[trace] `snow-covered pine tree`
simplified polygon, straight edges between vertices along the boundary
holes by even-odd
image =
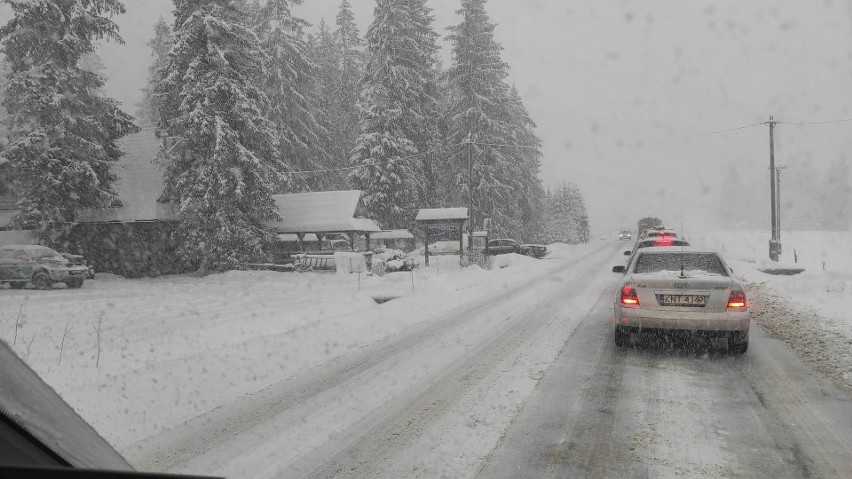
[[[3,155],[13,166],[21,212],[17,219],[18,225],[35,229],[50,242],[61,239],[77,208],[106,207],[118,203],[113,184],[116,178],[109,168],[122,155],[115,140],[138,130],[132,118],[120,110],[118,103],[97,93],[104,83],[103,77],[79,67],[81,58],[94,52],[96,40],[105,39],[122,42],[117,25],[110,19],[126,10],[119,0],[31,0],[27,1],[8,1],[15,16],[0,30],[0,40],[11,69],[5,106],[9,114],[11,140]]]
[[[404,125],[406,136],[414,142],[416,148],[421,154],[417,159],[418,174],[423,180],[418,187],[418,204],[424,207],[436,207],[438,202],[437,171],[436,156],[427,152],[438,149],[441,145],[440,124],[442,117],[440,94],[438,87],[438,81],[441,74],[437,62],[439,50],[437,43],[438,35],[433,28],[434,18],[431,10],[427,5],[427,0],[409,0],[413,37],[417,46],[408,59],[419,83],[417,89],[420,97],[412,98],[406,109],[409,113],[410,123]]]
[[[517,145],[508,152],[518,172],[515,202],[506,206],[517,209],[522,227],[521,231],[513,232],[512,236],[529,240],[540,240],[543,235],[543,216],[545,208],[544,191],[539,177],[541,152],[541,142],[534,131],[536,127],[523,103],[517,88],[513,86],[509,89],[508,104],[509,116],[507,120],[512,129],[508,144]]]
[[[6,161],[2,156],[2,152],[5,148],[9,140],[9,133],[8,114],[5,108],[3,108],[8,89],[10,68],[8,63],[5,59],[5,55],[0,55],[0,164]]]
[[[509,116],[507,107],[508,87],[503,81],[507,76],[507,65],[500,57],[501,46],[493,39],[494,24],[490,23],[484,5],[486,0],[462,0],[459,13],[463,22],[450,28],[453,57],[453,64],[449,72],[450,96],[447,114],[450,144],[474,142],[479,144],[467,145],[451,165],[451,184],[445,189],[457,192],[451,202],[467,205],[472,194],[474,207],[471,219],[478,224],[484,216],[491,217],[497,234],[505,234],[521,229],[518,211],[506,207],[515,197],[517,171],[506,148],[489,145],[506,144],[511,129],[505,119]],[[469,178],[468,161],[472,163],[472,179]]]
[[[359,85],[364,74],[365,57],[364,46],[350,3],[346,0],[341,0],[336,20],[336,28],[333,33],[331,49],[334,53],[330,56],[334,63],[330,66],[327,86],[328,102],[328,115],[332,136],[332,153],[336,161],[335,166],[339,168],[345,166],[356,139],[360,132],[360,126],[358,105],[359,97]]]
[[[351,157],[352,165],[361,167],[350,173],[350,180],[354,186],[364,191],[364,198],[373,215],[384,227],[395,228],[407,227],[413,216],[418,186],[422,181],[416,158],[412,156],[417,153],[414,143],[405,133],[414,122],[407,109],[413,100],[421,97],[422,79],[416,69],[412,68],[412,59],[419,46],[414,34],[409,0],[378,0],[374,12],[374,19],[366,36],[368,57],[359,105],[362,113],[361,130]]]
[[[575,184],[563,183],[554,191],[547,194],[547,209],[546,242],[561,242],[569,244],[585,243],[589,241],[590,234],[589,229],[589,223],[583,198],[579,189]]]
[[[168,54],[174,42],[171,29],[161,16],[154,26],[154,37],[146,43],[151,49],[152,63],[148,69],[149,74],[146,86],[142,89],[143,97],[136,105],[137,109],[135,116],[141,125],[156,125],[159,121],[159,115],[152,100],[152,95],[165,73],[164,69],[168,60]]]
[[[261,78],[261,85],[269,99],[268,119],[275,125],[278,148],[277,155],[281,157],[292,170],[301,171],[321,169],[328,164],[326,147],[330,141],[328,133],[320,118],[318,93],[315,88],[318,66],[310,61],[304,34],[305,21],[291,15],[290,4],[299,5],[302,0],[268,0],[260,6],[257,15],[255,29],[266,57],[264,74]],[[286,191],[301,191],[323,189],[325,177],[321,175],[292,175],[288,183],[280,186]]]
[[[155,105],[160,113],[158,133],[163,142],[158,159],[164,167],[165,198],[178,206],[180,220],[175,234],[181,245],[179,251],[186,262],[202,270],[224,270],[257,258],[273,235],[268,225],[280,216],[271,195],[281,182],[285,166],[275,153],[277,147],[274,127],[265,116],[269,108],[268,98],[256,85],[256,79],[264,77],[262,53],[257,36],[248,28],[246,14],[229,0],[175,0],[174,45],[169,54],[164,77],[155,90]]]

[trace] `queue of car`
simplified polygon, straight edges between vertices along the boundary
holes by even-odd
[[[662,334],[692,338],[697,336],[725,341],[729,353],[740,354],[747,352],[749,337],[749,307],[743,285],[733,278],[733,272],[718,252],[692,247],[687,240],[680,239],[674,231],[660,227],[643,231],[633,249],[623,252],[629,259],[627,265],[615,265],[611,271],[624,274],[615,294],[613,310],[613,337],[617,347],[628,347],[632,335],[638,333]]]

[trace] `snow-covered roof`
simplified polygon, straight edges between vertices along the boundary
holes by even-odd
[[[418,212],[415,221],[429,221],[452,220],[466,220],[468,217],[468,209],[465,207],[457,207],[455,208],[443,208],[421,209]]]
[[[371,239],[380,240],[405,239],[413,239],[414,235],[410,231],[402,229],[397,230],[387,230],[371,234]]]
[[[111,208],[80,209],[75,212],[75,221],[81,223],[126,222],[164,220],[176,220],[176,215],[174,205],[157,202],[163,191],[163,175],[154,162],[160,145],[153,127],[146,127],[136,134],[126,136],[118,141],[118,146],[125,153],[111,168],[118,178],[115,187],[122,205],[121,207]]]
[[[344,232],[348,231],[375,232],[381,231],[378,225],[367,217],[367,210],[362,198],[362,193],[360,190],[335,191],[272,195],[278,207],[282,220],[274,224],[276,230],[281,233],[318,232]]]

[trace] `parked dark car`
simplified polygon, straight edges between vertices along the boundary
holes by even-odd
[[[487,244],[486,253],[493,255],[515,253],[529,256],[537,258],[543,258],[547,253],[547,249],[545,245],[529,244],[521,244],[512,239],[490,239]]]
[[[89,273],[88,267],[80,265],[73,265],[61,254],[47,247],[36,245],[7,245],[0,248],[0,282],[9,284],[14,289],[20,289],[30,282],[38,289],[50,289],[55,283],[62,282],[71,288],[80,288]]]

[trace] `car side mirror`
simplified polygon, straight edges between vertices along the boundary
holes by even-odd
[[[617,265],[619,266],[613,266],[612,268],[612,272],[617,273],[624,273],[626,268],[622,265]]]
[[[626,256],[629,256],[631,253],[631,251],[627,250],[622,253]]]

